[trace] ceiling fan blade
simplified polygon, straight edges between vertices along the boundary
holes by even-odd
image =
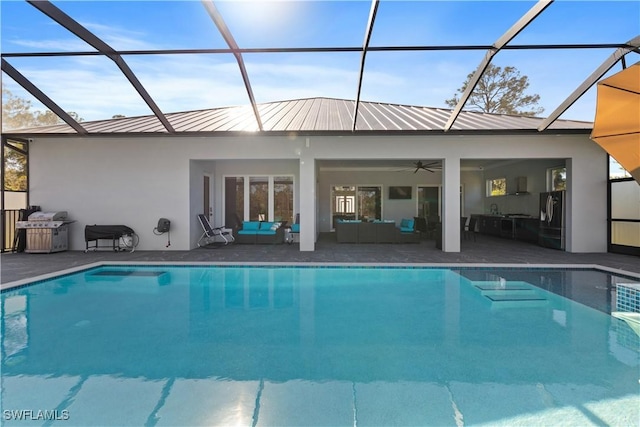
[[[441,165],[439,161],[433,161],[435,162],[431,162],[424,165],[425,168],[441,168]]]

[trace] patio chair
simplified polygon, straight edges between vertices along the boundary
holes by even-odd
[[[300,225],[299,220],[300,222],[300,215],[298,212],[295,216],[294,224],[292,224],[289,228],[289,237],[287,241],[290,244],[295,242],[299,242]]]
[[[427,219],[427,229],[426,234],[427,238],[431,238],[435,239],[436,237],[438,225],[440,221],[438,216],[429,216]]]
[[[197,243],[198,248],[211,245],[218,243],[225,245],[235,240],[231,230],[220,227],[212,228],[206,216],[202,214],[198,214],[197,217],[203,229],[203,233]]]
[[[473,240],[476,241],[476,228],[477,218],[473,216],[471,216],[468,223],[463,229],[464,238],[469,240],[471,235],[473,236]]]

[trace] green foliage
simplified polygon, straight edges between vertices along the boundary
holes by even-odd
[[[506,178],[500,178],[496,179],[492,179],[490,182],[490,195],[493,196],[507,195],[506,188]]]
[[[529,86],[528,76],[521,76],[520,72],[514,67],[501,67],[490,64],[476,85],[465,106],[467,110],[478,111],[495,114],[506,114],[532,117],[544,113],[544,108],[536,106],[540,99],[540,95],[526,95],[525,92]],[[462,95],[467,88],[473,76],[471,72],[461,87],[457,91],[454,97],[445,101],[448,106],[455,107],[460,99],[458,95]]]
[[[32,127],[52,125],[64,123],[56,114],[49,110],[43,111],[33,110],[31,102],[14,95],[3,83],[2,86],[2,131]],[[9,191],[27,191],[27,157],[24,153],[26,147],[23,143],[9,141],[7,146],[4,146],[4,151],[5,161],[3,166],[4,178],[4,190]],[[67,112],[73,119],[79,122],[83,121],[76,112]]]
[[[49,110],[43,111],[33,110],[32,105],[30,100],[26,100],[14,95],[3,83],[2,85],[2,131],[41,126],[60,124],[64,122],[55,114]],[[79,122],[83,121],[76,112],[67,112],[70,116]]]
[[[5,145],[4,150],[5,161],[4,170],[5,175],[4,178],[4,189],[7,191],[27,191],[27,182],[26,169],[27,157],[23,154]]]

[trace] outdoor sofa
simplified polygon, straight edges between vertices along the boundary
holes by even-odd
[[[235,233],[235,243],[246,244],[280,244],[284,242],[284,229],[279,222],[257,221],[243,221],[241,227]]]
[[[411,219],[403,219],[400,228],[396,226],[395,221],[391,220],[375,220],[370,222],[358,220],[338,220],[336,223],[336,239],[338,243],[411,243],[420,241],[420,234],[416,231],[414,226],[415,222]]]

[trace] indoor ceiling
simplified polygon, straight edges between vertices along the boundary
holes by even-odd
[[[2,71],[3,84],[13,95],[30,101],[34,110],[51,110],[81,134],[84,122],[123,116],[155,115],[169,133],[174,131],[166,113],[239,105],[251,105],[259,130],[262,122],[257,104],[282,100],[321,97],[355,100],[356,114],[360,100],[451,109],[447,131],[463,109],[472,109],[466,102],[472,88],[488,66],[514,67],[530,81],[526,93],[539,94],[544,120],[536,129],[545,131],[557,118],[592,121],[595,113],[595,83],[640,59],[640,1],[449,1],[284,1],[264,2],[203,0],[199,1],[1,1]],[[445,101],[452,98],[470,74],[472,82],[456,106],[448,107]]]

